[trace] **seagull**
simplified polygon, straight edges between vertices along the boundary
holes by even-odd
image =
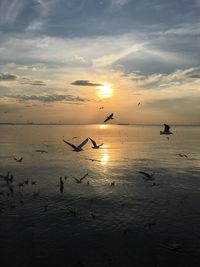
[[[18,159],[15,157],[14,156],[14,160],[17,162],[22,162],[23,158],[24,157],[22,157]]]
[[[153,178],[154,174],[154,173],[149,174],[149,173],[141,171],[139,171],[139,173],[144,175],[145,176],[144,179],[147,180],[153,180],[156,178]]]
[[[99,109],[102,110],[100,109],[104,109],[104,107],[100,107]]]
[[[104,121],[104,123],[105,123],[110,120],[113,119],[111,120],[115,119],[113,117],[114,113],[113,113],[108,116],[107,117]]]
[[[73,150],[71,151],[79,152],[83,150],[82,147],[88,142],[88,138],[86,138],[80,145],[76,146],[73,144],[72,144],[67,141],[63,139],[63,143],[64,142],[73,148]]]
[[[86,173],[82,178],[78,179],[79,178],[74,178],[77,183],[82,183],[83,179],[85,179],[88,175],[88,173]]]
[[[164,124],[164,128],[165,126],[164,131],[160,131],[160,135],[164,134],[168,135],[173,134],[170,130],[170,126],[166,124]]]
[[[89,138],[91,141],[93,145],[93,147],[91,148],[96,149],[101,148],[99,147],[103,145],[103,143],[99,145],[97,145],[95,141],[93,139]]]
[[[176,154],[177,156],[182,157],[188,158],[188,155],[184,154]]]
[[[180,157],[184,157],[184,155],[182,154],[175,154]]]

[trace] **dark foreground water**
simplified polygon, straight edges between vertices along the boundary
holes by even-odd
[[[15,176],[12,183],[0,177],[0,266],[28,267],[33,266],[104,267],[161,266],[200,266],[200,127],[173,127],[174,134],[169,140],[164,136],[159,135],[160,127],[118,126],[114,125],[103,126],[99,125],[87,126],[0,126],[0,174],[4,176],[9,171]],[[70,147],[62,142],[63,138],[75,144],[81,143],[88,136],[105,145],[95,151],[88,142],[81,153],[72,152]],[[146,171],[154,174],[155,181],[147,181],[139,171]],[[89,174],[80,185],[73,177],[79,178],[87,173]],[[61,176],[65,184],[62,189],[59,180]],[[24,157],[21,163],[12,158]],[[47,152],[36,152],[41,149]],[[187,154],[182,157],[176,154]],[[112,182],[116,182],[114,186],[110,186]]]

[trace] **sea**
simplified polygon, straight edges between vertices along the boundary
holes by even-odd
[[[200,266],[200,126],[172,126],[173,136],[159,135],[164,126],[112,125],[0,125],[0,261],[2,267],[64,266],[71,267],[152,267],[167,267],[171,266],[192,267]],[[75,145],[79,145],[88,137],[92,138],[98,144],[104,144],[98,149],[93,149],[91,141],[88,141],[80,152],[74,152],[71,146],[63,142],[63,139]]]

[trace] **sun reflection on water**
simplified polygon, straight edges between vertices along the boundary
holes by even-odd
[[[108,152],[108,149],[105,147],[104,147],[101,152],[102,152],[101,157],[101,163],[102,165],[106,165],[108,162],[110,158],[110,156]]]

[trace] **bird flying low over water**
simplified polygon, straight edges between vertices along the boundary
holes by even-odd
[[[93,139],[89,138],[93,145],[92,148],[94,149],[96,149],[101,148],[99,147],[103,145],[103,143],[98,145],[96,143]]]
[[[86,173],[82,178],[78,179],[79,178],[74,178],[77,183],[82,183],[83,179],[85,179],[88,175],[88,173]]]
[[[22,157],[18,159],[15,157],[14,156],[14,160],[17,162],[22,162],[23,158],[24,157]]]
[[[160,135],[164,135],[162,134],[168,135],[173,134],[170,130],[170,126],[166,124],[164,124],[164,131],[160,131]]]
[[[152,176],[154,176],[154,173],[149,174],[149,173],[141,171],[138,172],[143,175],[144,175],[144,179],[147,180],[153,180],[156,179]]]
[[[83,150],[82,147],[88,142],[88,138],[86,138],[80,145],[76,146],[73,144],[72,144],[67,141],[63,139],[63,143],[64,142],[73,148],[73,150],[71,151],[79,152]]]
[[[113,119],[111,120],[115,119],[113,117],[114,113],[113,113],[108,116],[107,117],[104,121],[104,123],[105,123],[110,120]]]

